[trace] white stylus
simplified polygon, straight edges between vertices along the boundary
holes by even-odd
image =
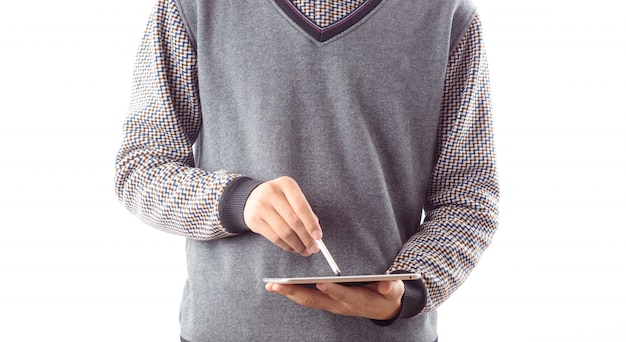
[[[328,250],[322,240],[316,240],[316,242],[321,251],[328,263],[332,269],[336,276],[340,276],[341,274],[339,269],[333,258]]]

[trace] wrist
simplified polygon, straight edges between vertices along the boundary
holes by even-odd
[[[240,177],[233,180],[225,189],[221,197],[218,205],[219,209],[220,220],[225,230],[231,233],[238,234],[250,231],[249,227],[245,224],[243,213],[246,201],[250,194],[261,182],[248,177]]]
[[[415,280],[404,280],[404,293],[401,300],[401,305],[394,318],[387,320],[371,320],[376,324],[380,326],[388,326],[400,319],[409,318],[416,316],[423,311],[426,304],[427,294],[427,290],[423,279],[419,279]],[[409,272],[398,271],[397,271],[391,273],[407,273]]]

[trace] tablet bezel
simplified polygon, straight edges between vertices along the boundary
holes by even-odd
[[[380,281],[401,280],[416,280],[421,278],[420,274],[414,273],[401,273],[397,274],[362,275],[344,276],[305,277],[291,277],[279,278],[264,278],[263,281],[269,283],[299,285],[323,283],[368,283]]]

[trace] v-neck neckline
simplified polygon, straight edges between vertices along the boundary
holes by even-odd
[[[340,5],[346,5],[341,8],[333,7],[331,1],[315,4],[311,4],[307,7],[312,8],[312,13],[307,13],[303,12],[305,6],[299,7],[290,0],[274,0],[278,7],[296,24],[310,36],[317,41],[321,43],[325,42],[345,31],[359,22],[375,9],[382,0],[343,1]],[[319,7],[324,5],[324,10]]]

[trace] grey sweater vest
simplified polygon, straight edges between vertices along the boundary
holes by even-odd
[[[196,143],[197,166],[210,171],[225,169],[262,181],[288,174],[297,181],[320,220],[325,242],[345,275],[384,273],[391,265],[402,245],[419,228],[425,195],[436,156],[437,126],[445,72],[449,54],[461,38],[474,16],[474,7],[465,0],[384,0],[361,20],[340,34],[323,42],[316,41],[282,11],[273,0],[236,1],[178,0],[178,5],[197,51],[203,129]],[[340,316],[300,306],[264,290],[263,277],[332,275],[322,255],[305,257],[285,252],[254,233],[243,233],[238,236],[210,241],[189,240],[187,244],[188,277],[181,309],[181,335],[190,341],[237,340],[391,341],[395,340],[432,341],[436,339],[436,313],[432,312],[401,320],[388,327],[379,327],[366,319]]]

